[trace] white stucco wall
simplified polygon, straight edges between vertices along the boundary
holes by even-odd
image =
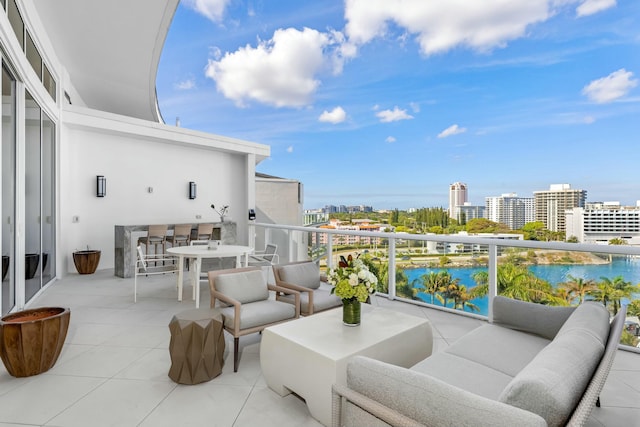
[[[121,124],[118,116],[106,115],[97,121],[84,119],[81,126],[63,121],[60,148],[59,247],[60,273],[74,272],[72,254],[73,250],[90,248],[102,250],[99,269],[109,269],[114,267],[114,225],[121,225],[177,223],[219,221],[219,216],[209,207],[212,203],[217,206],[230,205],[230,218],[238,223],[238,244],[246,244],[247,238],[246,214],[248,207],[247,194],[248,180],[247,154],[214,149],[201,144],[177,143],[173,138],[176,132],[188,140],[193,132],[156,124],[151,129],[146,121],[136,128],[136,122]],[[107,195],[103,198],[96,197],[96,175],[105,175],[107,183]],[[197,197],[194,201],[188,198],[188,181],[197,183]],[[152,193],[147,192],[149,187],[154,188]]]

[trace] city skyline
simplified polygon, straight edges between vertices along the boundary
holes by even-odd
[[[183,1],[178,8],[162,53],[157,82],[160,109],[167,124],[178,120],[185,127],[271,145],[271,157],[258,165],[257,171],[303,182],[306,209],[330,204],[369,205],[382,209],[448,206],[448,186],[457,181],[468,183],[470,204],[484,204],[484,198],[513,192],[524,198],[555,183],[570,183],[574,188],[587,190],[588,201],[615,201],[632,206],[640,199],[640,182],[635,143],[640,130],[640,24],[640,2],[607,0],[539,0],[508,3],[489,0],[476,9],[465,2],[382,1],[272,2],[230,2],[226,0]]]

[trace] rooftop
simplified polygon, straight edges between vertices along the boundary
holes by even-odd
[[[115,277],[112,270],[100,270],[92,275],[71,274],[46,289],[30,306],[62,306],[71,308],[71,321],[65,346],[57,363],[49,372],[26,378],[13,378],[0,366],[0,426],[155,426],[255,426],[321,426],[309,414],[304,401],[292,394],[283,398],[267,387],[261,373],[259,358],[260,334],[240,338],[241,358],[238,372],[233,374],[232,339],[228,336],[223,373],[211,381],[191,386],[175,384],[167,375],[170,365],[168,348],[170,337],[168,325],[174,313],[194,308],[194,303],[186,298],[182,303],[176,300],[175,280],[172,276],[142,277],[139,283],[138,303],[133,304],[133,280]],[[594,408],[588,427],[640,425],[640,354],[619,350],[614,365],[601,395],[602,408]],[[434,351],[440,351],[471,329],[481,325],[483,321],[374,296],[373,304],[428,318],[434,329]],[[209,287],[201,286],[201,301],[209,300]]]

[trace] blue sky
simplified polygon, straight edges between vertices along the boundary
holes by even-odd
[[[532,197],[532,191],[548,189],[550,184],[565,183],[588,191],[588,201],[616,201],[634,205],[640,198],[640,3],[636,0],[384,0],[308,1],[182,0],[165,43],[157,78],[159,107],[166,122],[172,125],[178,116],[183,127],[270,145],[271,157],[258,165],[257,171],[301,181],[305,188],[305,209],[332,204],[366,204],[378,209],[448,206],[448,184],[458,181],[468,184],[470,203],[484,204],[485,197],[515,192],[522,197]]]

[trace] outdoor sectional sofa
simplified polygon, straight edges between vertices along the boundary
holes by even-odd
[[[553,307],[496,297],[493,304],[493,322],[472,330],[443,351],[434,354],[408,369],[360,356],[354,357],[347,366],[347,385],[335,384],[333,390],[333,425],[356,426],[414,425],[435,426],[474,426],[509,427],[583,425],[597,400],[614,358],[625,318],[626,307],[622,308],[611,323],[609,313],[603,305],[595,302],[586,302],[576,307]]]

